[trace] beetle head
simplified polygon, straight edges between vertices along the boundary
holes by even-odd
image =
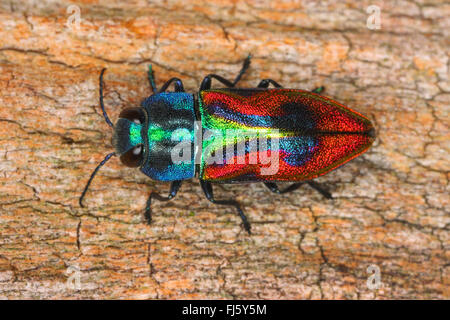
[[[120,159],[123,164],[129,167],[138,167],[143,163],[144,147],[144,141],[142,133],[146,123],[148,121],[146,112],[143,107],[126,108],[121,112],[117,121],[114,127],[114,132],[112,140],[113,145],[116,151],[116,154],[120,156]]]

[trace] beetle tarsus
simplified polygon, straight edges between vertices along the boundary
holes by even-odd
[[[239,73],[236,77],[234,81],[232,86],[234,87],[238,83],[249,67],[251,63],[251,55],[250,53],[244,61],[241,69]]]
[[[318,94],[323,93],[323,92],[325,89],[325,87],[323,86],[319,86],[321,87],[318,87],[312,90],[312,92]]]
[[[148,209],[147,207],[144,213],[145,224],[150,225],[152,221],[152,214],[150,206]]]
[[[303,182],[298,183],[294,183],[287,187],[287,188],[280,190],[276,183],[272,182],[264,182],[265,185],[271,192],[279,194],[282,194],[291,192],[299,188],[303,183]]]
[[[328,199],[332,199],[333,198],[331,194],[331,193],[318,183],[313,181],[307,181],[307,184],[312,188],[318,192],[323,196]]]

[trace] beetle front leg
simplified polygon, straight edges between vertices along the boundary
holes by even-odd
[[[242,220],[245,230],[249,233],[247,234],[251,234],[251,226],[246,216],[242,210],[238,202],[234,200],[215,200],[213,194],[213,189],[211,183],[204,180],[200,180],[200,182],[202,189],[205,194],[205,195],[210,202],[221,205],[225,205],[234,206],[237,210]]]
[[[155,83],[154,74],[151,63],[149,66],[148,72],[147,74],[150,87],[152,88],[153,94],[156,94],[157,92],[157,88]]]
[[[151,211],[151,202],[153,198],[154,198],[160,201],[168,201],[176,196],[177,193],[181,186],[182,181],[180,180],[176,180],[171,183],[169,194],[166,198],[157,193],[153,192],[150,195],[147,201],[145,210],[144,217],[148,225],[149,224],[150,224],[152,220]]]

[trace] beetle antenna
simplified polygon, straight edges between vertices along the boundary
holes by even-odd
[[[100,163],[95,169],[92,173],[81,195],[79,199],[79,202],[80,206],[84,208],[84,206],[82,203],[82,201],[93,179],[98,171],[111,157],[116,155],[116,153],[114,152],[112,152],[105,157],[103,161],[100,162]]]
[[[104,106],[103,97],[103,75],[106,70],[106,68],[103,68],[101,71],[99,81],[99,88],[100,104],[105,120],[109,126],[114,127],[107,114]]]

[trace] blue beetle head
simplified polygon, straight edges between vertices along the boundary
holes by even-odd
[[[148,117],[143,107],[136,107],[134,108],[124,109],[120,114],[118,119],[114,127],[114,132],[112,142],[117,154],[123,164],[129,167],[138,167],[142,165],[144,152],[144,141],[143,134],[145,126],[148,120]]]

